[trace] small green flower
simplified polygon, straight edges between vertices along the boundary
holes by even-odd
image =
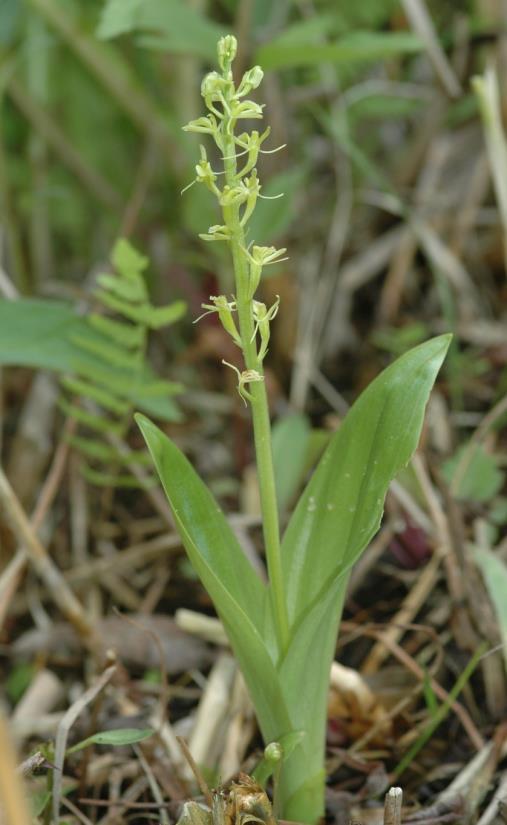
[[[258,359],[262,362],[267,354],[270,335],[270,323],[275,318],[279,308],[280,301],[280,297],[276,295],[276,301],[268,311],[264,303],[254,300],[252,303],[252,312],[255,325],[254,332],[252,339],[253,341],[257,334],[260,333],[261,345],[258,352]]]
[[[222,363],[235,371],[238,377],[238,384],[237,388],[239,394],[242,398],[246,407],[247,403],[247,400],[252,400],[251,394],[245,389],[245,385],[249,383],[261,382],[265,379],[256,369],[248,369],[241,372],[237,367],[223,359],[222,358]]]
[[[202,240],[209,241],[226,241],[230,240],[230,233],[228,229],[225,225],[214,225],[209,227],[208,233],[200,233],[199,236]]]
[[[213,114],[209,114],[209,115],[198,118],[189,122],[189,123],[182,127],[183,131],[199,133],[207,133],[213,135],[217,129],[217,122]]]
[[[286,248],[277,249],[272,246],[268,247],[254,245],[251,250],[244,250],[250,262],[249,279],[249,296],[253,297],[259,284],[262,272],[262,268],[266,265],[277,263],[288,259],[285,256]]]
[[[196,323],[202,318],[210,313],[217,312],[221,323],[226,332],[230,335],[234,342],[240,347],[242,346],[241,338],[238,331],[235,323],[232,314],[236,309],[236,300],[228,301],[225,295],[210,296],[210,300],[213,304],[202,304],[202,308],[208,310],[193,322]]]
[[[212,192],[219,197],[220,192],[215,183],[217,176],[213,171],[207,158],[206,149],[202,146],[200,147],[201,155],[201,159],[195,168],[196,170],[196,181],[203,184]]]

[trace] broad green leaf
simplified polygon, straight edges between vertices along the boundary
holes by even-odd
[[[338,630],[348,579],[347,575],[323,583],[321,591],[296,627],[292,629],[290,645],[285,657],[277,669],[290,715],[298,720],[298,725],[306,734],[291,756],[283,772],[279,789],[280,799],[285,815],[305,822],[315,808],[315,800],[323,797],[324,774],[321,769],[327,714],[327,697],[329,685],[329,673],[334,654]]]
[[[503,560],[490,549],[475,549],[475,559],[481,571],[495,611],[502,641],[505,666],[507,672],[507,566]]]
[[[310,427],[307,417],[297,412],[286,416],[275,423],[272,432],[272,449],[278,501],[280,509],[283,512],[291,502],[303,480],[310,433]]]
[[[399,470],[406,465],[417,446],[423,421],[424,410],[432,386],[450,343],[450,336],[445,334],[407,352],[374,380],[355,403],[330,443],[299,501],[285,533],[282,545],[282,560],[285,576],[289,621],[294,625],[322,591],[322,585],[347,572],[379,528],[388,486]]]
[[[77,314],[70,305],[58,301],[38,299],[23,299],[12,301],[0,300],[0,365],[47,369],[63,373],[74,373],[99,381],[124,397],[129,399],[144,411],[163,420],[173,421],[181,419],[181,414],[173,401],[168,397],[155,398],[150,393],[144,394],[144,385],[152,385],[156,378],[147,363],[143,365],[140,376],[136,376],[136,382],[132,382],[132,371],[109,367],[99,358],[79,346],[74,339],[86,340],[97,344],[108,340],[99,331],[92,328],[85,318]],[[175,391],[181,391],[180,385],[172,385]]]
[[[482,445],[477,444],[468,456],[469,445],[462,446],[453,457],[444,463],[442,470],[447,481],[454,487],[454,480],[458,475],[457,488],[453,491],[457,499],[481,502],[486,502],[492,499],[503,485],[505,475],[499,468],[495,456],[486,452]]]
[[[214,603],[241,667],[257,711],[263,734],[269,741],[289,732],[292,728],[279,687],[273,660],[273,639],[265,636],[264,617],[264,599],[266,588],[247,559],[215,499],[177,446],[146,418],[138,414],[136,420],[148,446],[168,499],[178,531],[193,566]]]
[[[67,750],[67,755],[74,753],[87,747],[92,744],[107,745],[118,747],[134,744],[140,742],[153,735],[154,731],[151,729],[135,729],[125,728],[96,733],[76,744]]]
[[[254,60],[268,70],[313,65],[324,63],[366,63],[387,58],[421,51],[423,45],[419,38],[413,33],[356,31],[343,36],[333,43],[315,44],[311,42],[285,45],[277,39],[259,48]]]
[[[132,31],[155,32],[156,36],[150,39],[144,38],[142,42],[154,48],[161,48],[174,53],[183,53],[195,55],[212,60],[216,58],[216,43],[219,37],[226,33],[225,28],[209,20],[182,0],[108,0],[103,10],[97,33],[100,38],[106,39]]]

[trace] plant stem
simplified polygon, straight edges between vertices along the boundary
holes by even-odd
[[[280,653],[282,656],[287,649],[289,638],[289,628],[281,559],[279,522],[271,443],[270,418],[265,384],[263,380],[250,383],[251,404],[263,526],[263,532],[275,625]],[[252,311],[252,300],[249,294],[249,281],[248,260],[245,253],[246,245],[244,230],[240,222],[239,205],[223,206],[224,221],[230,233],[230,245],[235,277],[237,312],[245,366],[247,370],[255,370],[263,377],[263,365],[257,354]],[[234,138],[228,134],[227,124],[223,126],[223,153],[226,185],[234,187],[237,170]]]

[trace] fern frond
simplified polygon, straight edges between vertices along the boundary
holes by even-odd
[[[86,479],[96,486],[104,487],[123,488],[136,488],[149,489],[157,484],[156,478],[150,476],[144,481],[138,479],[134,476],[126,474],[116,474],[103,472],[95,470],[85,464],[82,469],[83,475]]]
[[[107,364],[133,371],[138,368],[142,360],[142,353],[126,351],[117,345],[106,340],[97,340],[76,335],[71,338],[72,342],[76,344],[82,349],[98,357]]]
[[[83,424],[91,429],[104,434],[112,434],[120,436],[124,434],[124,423],[114,422],[107,418],[87,411],[81,407],[68,401],[64,398],[60,398],[58,403],[65,414],[74,419],[79,423]]]
[[[164,307],[157,308],[149,306],[147,314],[147,325],[152,329],[157,329],[171,324],[180,319],[185,314],[187,306],[185,302],[180,300]]]
[[[133,303],[146,303],[148,297],[146,285],[141,277],[128,279],[112,275],[102,274],[97,277],[97,283],[106,291],[113,294],[126,301]]]
[[[72,436],[67,439],[68,443],[88,458],[107,463],[109,462],[122,463],[127,460],[140,466],[144,466],[148,467],[152,464],[150,456],[146,450],[130,450],[128,456],[124,456],[119,450],[100,441],[79,436]]]
[[[60,383],[72,394],[85,397],[94,401],[105,409],[119,416],[125,416],[128,412],[131,406],[128,401],[120,399],[112,395],[109,391],[87,381],[69,376],[63,376]]]
[[[84,355],[73,363],[74,375],[62,377],[61,385],[73,395],[92,402],[92,410],[63,398],[59,401],[61,408],[79,423],[100,435],[114,435],[124,438],[127,433],[133,397],[141,394],[154,400],[181,391],[181,386],[171,382],[151,378],[145,364],[145,352],[148,330],[163,327],[181,318],[187,307],[182,300],[158,309],[150,303],[143,273],[148,264],[148,259],[138,253],[127,241],[122,239],[115,245],[112,255],[115,274],[103,273],[98,276],[94,296],[104,309],[118,315],[115,319],[95,312],[86,319],[88,324],[99,336],[74,335],[71,340]],[[86,478],[96,486],[135,487],[144,486],[132,475],[115,471],[128,463],[150,466],[149,455],[143,451],[130,451],[127,455],[97,438],[75,435],[69,442],[97,467],[85,462],[83,471]]]
[[[102,315],[93,314],[88,317],[89,324],[111,340],[120,345],[130,349],[140,347],[144,344],[145,332],[142,327],[111,319]]]

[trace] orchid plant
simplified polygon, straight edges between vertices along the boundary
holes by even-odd
[[[427,399],[451,339],[445,334],[413,349],[387,368],[360,396],[330,442],[300,498],[281,539],[271,447],[270,421],[263,367],[270,340],[270,327],[279,309],[279,298],[269,307],[256,297],[265,266],[284,260],[286,250],[257,244],[248,234],[248,222],[262,193],[256,165],[270,131],[240,131],[242,121],[262,120],[264,107],[247,96],[262,83],[263,70],[255,65],[235,84],[232,68],[237,46],[233,35],[218,41],[218,70],[205,75],[201,91],[208,113],[183,127],[213,139],[224,167],[215,172],[203,146],[196,168],[196,183],[205,186],[218,201],[223,221],[200,236],[206,241],[226,243],[231,253],[236,293],[211,297],[203,309],[215,313],[238,348],[242,367],[227,364],[237,372],[237,390],[252,415],[268,582],[264,582],[245,555],[217,502],[177,446],[144,416],[136,416],[162,481],[182,541],[193,565],[213,601],[243,673],[266,745],[273,743],[281,761],[277,775],[277,810],[282,818],[313,824],[324,812],[326,712],[329,677],[350,569],[380,527],[385,496],[390,482],[417,448]]]

